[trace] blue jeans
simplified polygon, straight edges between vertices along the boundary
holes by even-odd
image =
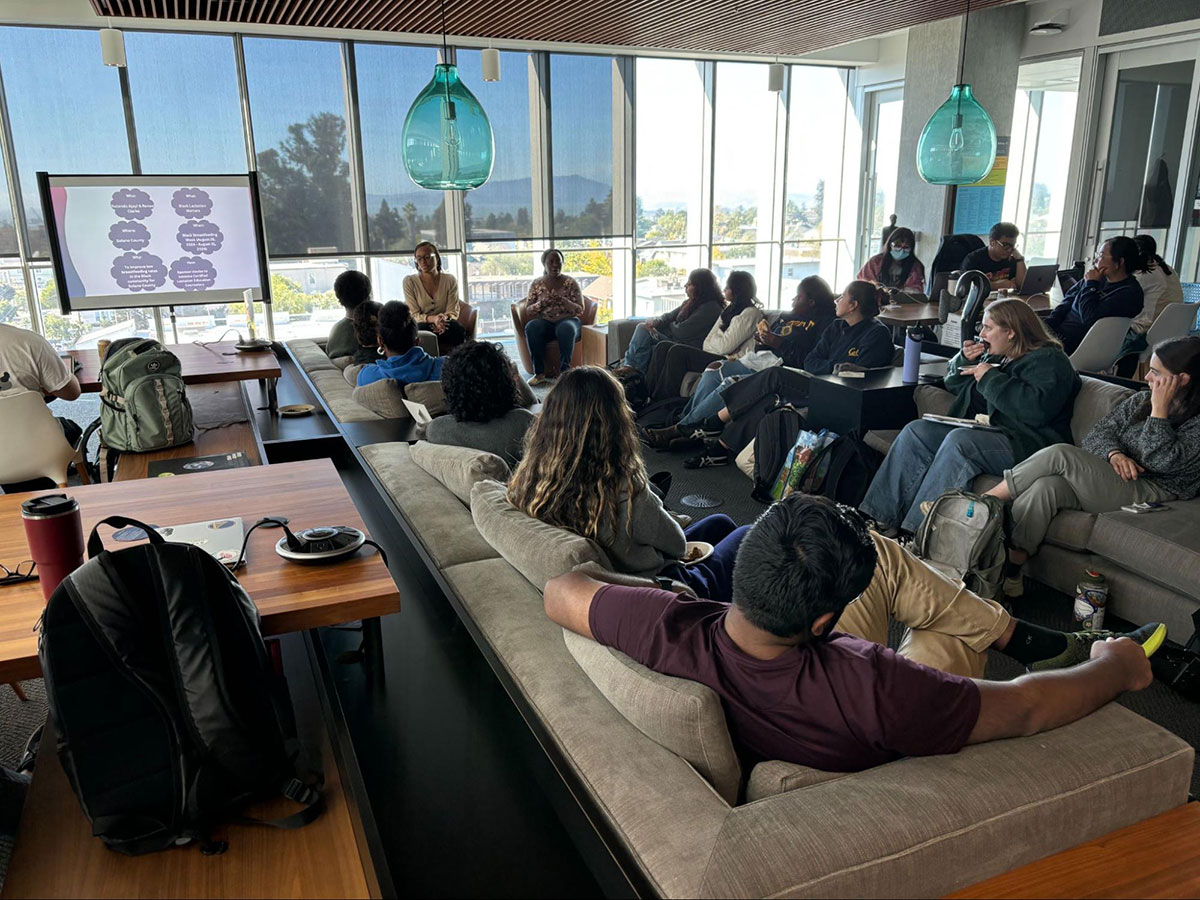
[[[721,363],[718,369],[706,369],[698,380],[678,423],[681,426],[694,426],[717,414],[725,405],[720,391],[735,381],[752,374],[752,371],[740,362],[727,360]]]
[[[732,603],[732,582],[735,559],[739,545],[752,526],[738,526],[725,514],[713,514],[689,525],[685,530],[685,535],[689,541],[702,541],[714,545],[713,555],[701,562],[687,565],[675,563],[664,568],[663,573],[687,584],[698,597]]]
[[[623,359],[622,364],[636,369],[644,374],[650,362],[655,344],[662,340],[662,336],[656,333],[652,334],[643,324],[639,324],[635,329],[629,345]]]
[[[999,432],[954,427],[924,420],[917,420],[906,425],[889,451],[860,506],[861,510],[882,525],[916,533],[924,518],[919,505],[926,500],[934,500],[950,489],[967,489],[978,474],[1000,475],[1016,463],[1007,436]]]
[[[525,336],[534,368],[534,374],[544,374],[544,362],[546,348],[551,341],[557,341],[559,346],[560,371],[565,373],[570,367],[575,344],[581,333],[581,323],[579,318],[572,317],[554,323],[544,319],[533,319],[525,325]]]

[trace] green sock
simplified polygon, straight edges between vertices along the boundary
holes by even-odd
[[[1017,619],[1011,637],[1002,652],[1026,666],[1058,655],[1065,651],[1067,644],[1065,634]]]

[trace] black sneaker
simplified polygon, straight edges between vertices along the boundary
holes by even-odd
[[[1089,660],[1092,645],[1099,641],[1104,641],[1110,638],[1127,637],[1142,645],[1148,658],[1161,647],[1166,635],[1166,627],[1160,623],[1150,623],[1125,634],[1111,631],[1065,633],[1067,644],[1065,651],[1055,656],[1034,663],[1027,668],[1033,672],[1067,668]]]
[[[684,468],[691,469],[724,466],[729,464],[731,460],[731,454],[727,452],[711,451],[688,459],[684,461]]]

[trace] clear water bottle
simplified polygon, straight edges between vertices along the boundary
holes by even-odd
[[[1077,584],[1074,606],[1074,617],[1083,630],[1095,632],[1103,630],[1103,624],[1109,589],[1106,580],[1102,574],[1091,570],[1085,570],[1085,575]]]

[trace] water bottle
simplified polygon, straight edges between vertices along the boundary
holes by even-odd
[[[35,563],[44,598],[47,602],[64,577],[84,563],[84,542],[79,508],[76,500],[63,494],[50,494],[26,501],[22,504],[21,513],[31,557]]]
[[[1074,617],[1083,630],[1095,632],[1103,630],[1103,623],[1108,594],[1108,586],[1103,574],[1090,570],[1085,570],[1085,575],[1077,585],[1074,606]]]
[[[913,331],[909,331],[905,337],[902,381],[906,384],[916,384],[919,380],[921,361],[922,342],[919,337],[914,337]]]

